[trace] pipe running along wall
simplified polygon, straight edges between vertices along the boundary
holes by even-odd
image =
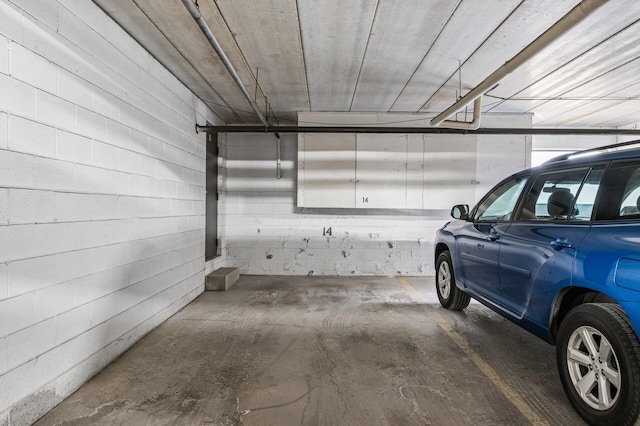
[[[356,133],[397,134],[401,133],[408,134],[473,134],[494,135],[509,134],[532,135],[636,135],[640,136],[640,129],[599,128],[479,128],[475,130],[438,127],[378,127],[330,126],[271,126],[267,127],[235,125],[227,126],[202,126],[196,124],[196,132],[230,133]]]
[[[433,126],[445,125],[449,127],[456,122],[449,121],[445,123],[446,119],[484,94],[503,78],[508,75],[565,33],[582,21],[598,8],[609,0],[583,0],[562,18],[521,51],[499,68],[491,74],[482,82],[450,107],[432,119],[430,124]],[[464,122],[459,123],[464,126]]]
[[[225,67],[244,96],[266,129],[270,125],[268,121],[257,105],[255,101],[250,95],[240,77],[223,50],[215,36],[201,14],[198,7],[193,0],[182,0],[182,2],[195,20],[201,31],[215,51],[223,63]],[[279,134],[275,132],[277,140],[277,178],[281,179],[281,149],[280,145],[281,143]],[[198,132],[198,126],[196,126],[196,132]]]

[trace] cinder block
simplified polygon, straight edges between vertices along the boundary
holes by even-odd
[[[130,148],[134,151],[143,154],[148,155],[149,145],[149,135],[142,131],[138,130],[134,128],[130,128]],[[142,128],[145,118],[149,116],[141,112],[139,114],[140,127]]]
[[[57,130],[56,134],[57,138],[57,158],[61,160],[90,165],[91,163],[91,139],[72,133],[61,130]]]
[[[107,192],[112,194],[123,195],[129,195],[130,188],[129,187],[129,174],[124,172],[109,170],[107,170],[107,177],[106,175],[107,183]]]
[[[118,293],[114,293],[96,300],[91,303],[91,327],[94,327],[110,319],[118,314]]]
[[[55,256],[46,256],[37,258],[11,262],[8,266],[8,289],[9,297],[15,296],[35,291],[56,284],[57,280],[56,273],[56,265]]]
[[[15,2],[17,5],[39,22],[44,24],[51,28],[56,29],[57,25],[57,5],[49,3],[39,4],[39,2],[34,2],[25,0]]]
[[[135,174],[129,174],[129,180],[130,192],[132,195],[143,196],[148,196],[150,187],[149,183],[149,179],[147,176],[143,176]]]
[[[6,263],[9,259],[10,253],[9,244],[4,243],[0,245],[0,263]],[[0,241],[4,242],[8,241],[9,231],[9,226],[3,225],[0,228]]]
[[[205,289],[209,291],[225,291],[232,287],[239,278],[240,273],[238,268],[221,268],[212,272],[205,277]]]
[[[0,187],[0,226],[8,223],[9,214],[8,211],[8,190]]]
[[[35,313],[34,294],[25,294],[25,295],[0,301],[0,338],[32,325],[34,322]]]
[[[0,182],[5,186],[11,186],[27,188],[34,188],[36,179],[36,170],[35,159],[32,155],[3,150],[0,150]]]
[[[123,219],[134,218],[138,218],[140,214],[140,198],[136,197],[129,197],[120,196],[118,199],[117,214],[117,218]]]
[[[118,122],[108,118],[107,123],[107,137],[106,141],[110,144],[119,147],[124,148],[128,148],[130,145],[130,128]]]
[[[57,315],[73,309],[75,305],[75,286],[73,282],[67,282],[36,291],[35,296],[35,315],[36,321],[41,321],[53,318]]]
[[[28,49],[27,49],[16,43],[11,46],[11,76],[32,86],[43,90],[50,93],[56,93],[56,79],[57,67],[49,61]]]
[[[139,170],[141,174],[153,177],[157,176],[156,175],[156,159],[152,157],[145,155],[139,155]]]
[[[76,172],[74,163],[52,159],[37,157],[35,158],[36,174],[35,184],[36,188],[68,191],[73,191],[76,187]]]
[[[57,93],[60,98],[87,109],[91,109],[92,103],[92,97],[93,87],[88,83],[80,78],[76,75],[62,68],[58,68],[58,89]],[[71,56],[69,53],[69,49],[62,49],[64,50],[57,55]],[[57,44],[59,47],[61,44]]]
[[[118,197],[114,195],[92,195],[90,199],[90,204],[91,220],[106,220],[118,218]]]
[[[8,39],[0,35],[0,73],[5,74],[9,74],[9,48],[10,44]]]
[[[0,300],[6,299],[8,296],[8,265],[4,263],[3,263],[1,264],[0,265]]]
[[[104,221],[88,221],[86,222],[77,222],[73,224],[74,228],[74,249],[78,250],[100,246],[105,244],[106,240],[106,226]]]
[[[90,328],[90,322],[91,308],[89,304],[87,304],[60,314],[55,317],[55,340],[57,345],[64,343],[78,336]]]
[[[17,367],[22,364],[35,358],[49,350],[55,345],[55,321],[53,318],[47,321],[42,321],[35,324],[7,337],[8,349],[8,369],[12,369]]]
[[[85,221],[90,219],[90,196],[86,194],[68,193],[63,193],[59,192],[55,194],[56,201],[55,214],[57,221],[62,222]]]
[[[107,119],[104,117],[88,109],[77,106],[77,132],[80,134],[96,140],[102,141],[106,141],[106,135]]]
[[[64,251],[72,250],[73,246],[73,223],[53,223],[48,224],[11,225],[8,228],[6,235],[7,244],[10,248],[8,255],[10,261],[14,260],[35,258],[40,256],[44,256]],[[49,275],[55,275],[55,268],[49,271]]]
[[[12,150],[39,155],[41,156],[54,158],[56,153],[56,130],[52,127],[40,123],[32,120],[28,120],[13,116],[10,119],[9,146]]]
[[[127,219],[123,220],[111,220],[106,222],[106,244],[113,244],[125,242],[129,239],[129,223]]]
[[[36,90],[36,119],[41,122],[45,123],[57,128],[72,131],[76,131],[76,106],[70,102],[48,93],[41,90]]]
[[[130,150],[119,148],[118,151],[118,169],[125,172],[130,173],[139,173],[140,169],[140,165],[139,154]]]
[[[9,128],[8,123],[8,116],[6,113],[0,112],[0,149],[4,149],[8,147],[9,134],[8,133]]]
[[[35,109],[36,89],[27,84],[4,74],[0,74],[0,93],[3,93],[0,97],[0,110],[19,115],[28,118],[35,118]]]
[[[51,191],[23,190],[19,189],[10,189],[8,196],[8,205],[9,223],[13,224],[28,223],[42,223],[53,222],[55,219],[56,204],[55,193]]]
[[[93,249],[82,249],[84,250],[70,251],[57,254],[55,260],[57,268],[57,282],[62,282],[71,281],[81,277],[90,275],[96,272],[95,263],[92,257]]]
[[[82,165],[78,164],[76,167],[76,184],[75,189],[78,191],[88,193],[106,193],[106,172],[104,169],[95,167]]]
[[[93,106],[93,111],[101,115],[116,121],[120,119],[120,105],[122,102],[115,96],[99,87],[94,87]]]
[[[118,169],[118,148],[114,146],[101,142],[94,140],[92,143],[92,163],[94,166],[101,167],[107,169]]]
[[[170,144],[166,143],[164,145],[164,160],[168,162],[175,163],[177,163],[177,148]]]

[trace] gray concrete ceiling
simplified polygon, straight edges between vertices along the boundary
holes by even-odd
[[[250,93],[274,124],[292,125],[298,111],[415,112],[440,113],[528,45],[581,1],[577,0],[198,0],[199,9]],[[535,126],[629,126],[640,122],[640,0],[610,0],[504,80],[484,98],[483,112],[533,112]],[[93,0],[228,123],[259,123],[258,118],[180,0]]]

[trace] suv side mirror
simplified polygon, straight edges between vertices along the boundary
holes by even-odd
[[[451,215],[454,219],[467,220],[469,216],[469,206],[465,204],[463,205],[456,205],[452,208],[450,213]]]

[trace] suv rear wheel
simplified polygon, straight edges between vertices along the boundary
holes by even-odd
[[[467,307],[470,301],[470,296],[462,291],[456,286],[451,258],[449,251],[444,251],[437,257],[436,268],[436,288],[439,301],[443,307],[452,310],[461,310]]]
[[[578,413],[590,424],[598,425],[603,424],[630,425],[635,422],[640,411],[640,344],[627,316],[619,305],[604,303],[589,303],[578,306],[570,311],[560,325],[556,350],[558,369],[566,395]]]

